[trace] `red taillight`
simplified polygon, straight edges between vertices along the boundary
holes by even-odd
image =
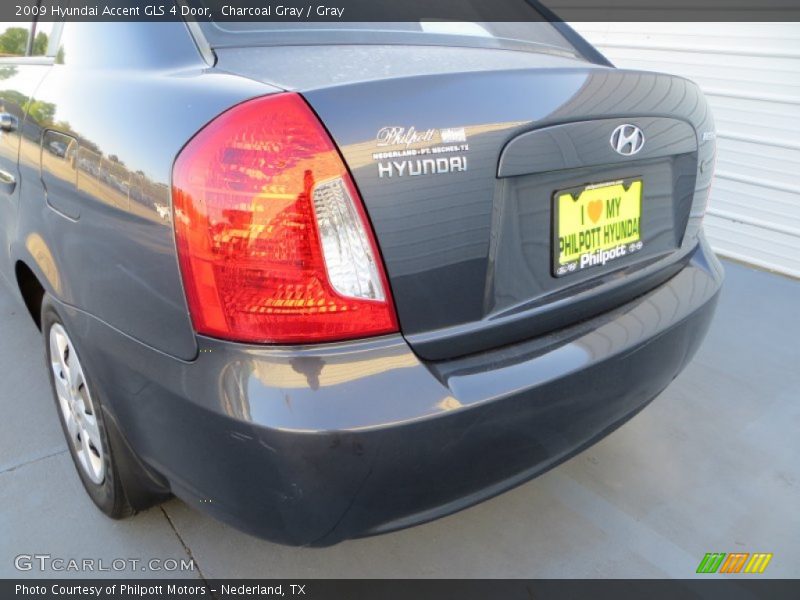
[[[397,321],[377,249],[357,191],[331,139],[305,101],[298,94],[286,93],[251,100],[228,110],[205,127],[182,150],[174,166],[172,187],[177,248],[189,309],[198,333],[239,341],[277,343],[302,343],[341,340],[397,332]]]

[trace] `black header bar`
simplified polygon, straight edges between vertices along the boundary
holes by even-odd
[[[184,600],[263,599],[280,598],[295,600],[412,600],[543,600],[556,599],[627,600],[719,599],[738,600],[761,598],[773,600],[796,600],[800,595],[800,580],[756,579],[751,575],[740,578],[722,578],[687,580],[329,580],[213,580],[194,579],[164,580],[80,579],[0,580],[0,597],[4,600],[32,599],[41,600],[83,600],[91,598],[99,600],[179,599]]]
[[[385,22],[434,20],[455,21],[514,21],[519,22],[540,20],[587,21],[744,21],[800,21],[800,0],[374,0],[3,0],[0,4],[0,21],[25,22],[35,18],[48,21],[164,21],[186,19],[221,22],[240,21],[290,22]]]

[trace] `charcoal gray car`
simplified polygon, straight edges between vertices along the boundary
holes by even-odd
[[[724,275],[701,230],[715,161],[715,125],[697,85],[675,76],[618,69],[562,23],[116,23],[41,23],[6,25],[0,62],[0,271],[41,330],[57,408],[79,476],[96,506],[113,518],[125,517],[172,495],[245,531],[280,543],[321,546],[418,524],[475,504],[539,475],[602,438],[641,410],[679,374],[700,345],[712,317]]]

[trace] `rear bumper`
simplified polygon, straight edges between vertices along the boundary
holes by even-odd
[[[173,491],[186,501],[247,532],[282,543],[301,545],[328,545],[350,537],[379,533],[429,520],[460,509],[526,481],[598,440],[635,414],[670,383],[698,348],[711,319],[722,280],[722,269],[703,241],[675,277],[634,301],[570,329],[494,351],[442,363],[421,363],[400,336],[310,348],[274,349],[200,339],[201,352],[194,362],[182,362],[151,349],[76,310],[68,313],[94,368],[94,380],[136,454],[168,480]]]

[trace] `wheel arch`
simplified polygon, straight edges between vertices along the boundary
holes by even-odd
[[[14,269],[16,282],[21,296],[26,307],[30,315],[37,327],[41,330],[41,311],[42,301],[46,290],[36,273],[22,260],[18,260],[15,265]]]

